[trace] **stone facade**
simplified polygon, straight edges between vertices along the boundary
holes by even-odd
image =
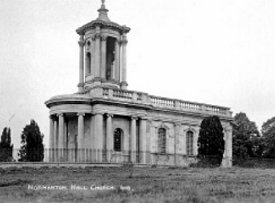
[[[231,125],[232,115],[229,108],[206,104],[154,96],[143,92],[127,90],[126,65],[126,56],[127,34],[131,29],[110,21],[104,3],[102,3],[98,18],[77,29],[77,32],[80,36],[79,45],[80,51],[78,92],[74,94],[56,96],[47,101],[46,105],[50,110],[50,147],[51,151],[50,160],[54,162],[107,162],[116,163],[129,162],[147,164],[153,164],[187,166],[191,163],[196,162],[197,148],[197,142],[201,121],[208,116],[215,115],[219,116],[224,130],[225,148],[223,166],[230,167],[232,163],[232,129]]]

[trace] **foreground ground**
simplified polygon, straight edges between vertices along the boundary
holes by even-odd
[[[0,202],[275,202],[275,169],[252,169],[236,168],[226,169],[216,168],[212,169],[192,168],[183,168],[179,169],[167,168],[136,168],[132,169],[124,166],[125,167],[102,168],[98,167],[82,169],[64,168],[44,168],[38,169],[24,168],[20,169],[12,168],[4,170],[0,168]],[[133,173],[131,178],[131,171]]]

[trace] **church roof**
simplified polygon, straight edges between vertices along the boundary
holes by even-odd
[[[102,4],[100,9],[98,9],[99,15],[97,19],[90,22],[82,26],[75,31],[80,35],[84,35],[87,30],[93,29],[97,26],[104,27],[117,30],[120,32],[124,33],[128,33],[130,30],[130,28],[126,26],[122,26],[116,23],[111,21],[108,16],[108,9],[105,8],[104,1],[102,1]]]

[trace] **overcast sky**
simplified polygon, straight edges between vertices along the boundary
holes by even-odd
[[[196,0],[106,0],[106,6],[109,10],[109,17],[113,21],[131,28],[128,38],[127,57],[129,89],[147,92],[154,95],[219,105],[230,107],[234,114],[241,111],[246,113],[251,120],[256,122],[259,128],[265,120],[275,116],[275,67],[275,0]],[[23,127],[32,119],[36,120],[45,136],[44,143],[48,145],[49,114],[44,102],[54,95],[73,93],[77,92],[78,74],[78,36],[75,29],[96,18],[98,14],[97,10],[100,6],[100,0],[0,0],[0,131],[6,126],[10,126],[12,130],[12,141],[18,148]]]

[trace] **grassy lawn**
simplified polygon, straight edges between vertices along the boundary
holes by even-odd
[[[234,168],[229,169],[215,168],[211,169],[193,168],[183,168],[179,169],[167,168],[134,168],[132,177],[129,177],[131,173],[131,168],[124,167],[114,168],[105,168],[96,167],[92,168],[81,169],[65,168],[46,168],[36,169],[26,168],[18,169],[12,168],[4,170],[0,168],[0,202],[275,202],[275,169],[256,169]],[[52,186],[51,188],[39,188],[39,186]],[[59,186],[55,188],[53,186]]]

